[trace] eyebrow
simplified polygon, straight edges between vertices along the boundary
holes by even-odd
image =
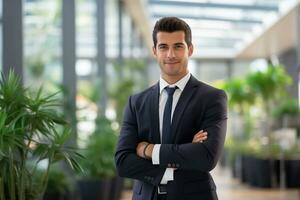
[[[183,45],[185,44],[181,42],[180,43],[176,43],[173,45]]]
[[[160,44],[157,45],[159,46],[166,46],[168,45],[164,43],[160,43]]]
[[[162,43],[158,44],[158,46],[169,46],[169,45],[165,43]],[[184,43],[180,42],[176,43],[171,45],[184,45]]]

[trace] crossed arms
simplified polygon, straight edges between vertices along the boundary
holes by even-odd
[[[138,137],[136,113],[132,97],[129,98],[129,101],[125,111],[124,119],[115,156],[117,170],[120,176],[136,179],[155,185],[159,184],[166,169],[170,167],[170,163],[177,164],[173,167],[179,170],[188,170],[209,171],[214,168],[219,158],[224,142],[226,130],[226,125],[227,113],[226,109],[227,105],[226,96],[223,92],[219,92],[207,106],[203,121],[197,122],[203,124],[204,133],[196,133],[191,143],[181,144],[162,144],[160,148],[160,165],[153,165],[151,160],[143,158],[145,143],[139,141]],[[147,148],[145,153],[149,158],[151,157],[152,145],[150,144]],[[205,136],[205,132],[209,133],[209,137]],[[203,143],[198,142],[204,139]]]
[[[136,148],[136,154],[141,157],[145,159],[147,159],[151,160],[152,158],[152,154],[154,146],[154,144],[149,143],[145,141],[143,141],[139,143]],[[202,130],[200,131],[194,135],[192,142],[193,143],[201,143],[205,140],[207,139],[207,132],[206,132]]]

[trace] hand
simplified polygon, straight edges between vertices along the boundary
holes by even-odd
[[[140,157],[147,159],[151,159],[152,157],[152,153],[154,145],[152,144],[150,144],[147,142],[143,142],[145,141],[141,142],[137,145],[136,150],[137,155]],[[145,158],[144,151],[145,150],[146,157]],[[149,144],[147,147],[145,146],[148,144]],[[146,150],[145,148],[146,147]]]
[[[207,132],[205,132],[202,130],[200,131],[194,135],[192,143],[199,143],[200,142],[201,143],[205,140],[207,139]]]

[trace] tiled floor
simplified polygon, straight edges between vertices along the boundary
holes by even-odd
[[[241,184],[237,179],[232,179],[230,174],[228,170],[219,168],[217,167],[212,173],[217,186],[217,192],[220,200],[300,200],[300,187],[298,190],[296,189],[278,190],[280,189],[264,189],[254,188],[244,184]],[[121,200],[131,200],[131,191],[125,191]]]

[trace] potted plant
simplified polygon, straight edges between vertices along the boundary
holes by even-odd
[[[300,151],[299,147],[293,147],[295,148],[291,148],[288,152],[284,152],[289,156],[285,156],[284,164],[285,182],[285,187],[290,188],[299,188],[300,186],[300,175],[299,171],[300,167]]]
[[[286,91],[287,87],[291,84],[291,78],[286,73],[283,66],[279,65],[277,66],[269,65],[266,71],[259,71],[253,72],[248,74],[246,78],[248,83],[252,89],[253,93],[256,94],[257,105],[264,111],[264,119],[261,119],[265,122],[262,128],[264,128],[264,136],[267,136],[270,141],[272,139],[271,135],[271,129],[272,117],[271,112],[273,107],[279,103],[282,99],[282,98],[286,96]],[[271,141],[268,142],[271,143]]]
[[[291,138],[287,137],[282,138],[284,131],[289,129],[292,131],[299,132],[300,118],[300,111],[297,99],[288,98],[283,101],[276,107],[274,108],[272,113],[274,118],[278,121],[276,128],[280,129],[281,136],[277,139],[280,140],[282,145],[281,147],[280,158],[281,165],[280,170],[280,176],[281,186],[290,188],[291,187],[300,187],[299,170],[300,163],[299,146],[296,140],[299,140],[299,136],[295,135],[296,138],[292,137]]]
[[[46,191],[49,175],[50,168],[52,164],[58,161],[63,160],[67,161],[72,168],[76,170],[80,170],[80,166],[76,160],[82,156],[76,152],[75,147],[65,146],[71,133],[67,126],[66,122],[61,116],[58,111],[60,101],[55,98],[55,94],[44,96],[41,89],[32,97],[25,88],[21,85],[18,77],[11,71],[7,78],[2,75],[0,82],[0,200],[4,200],[8,199],[12,200],[41,199]],[[44,164],[45,170],[41,177],[38,179],[38,183],[34,182],[33,178],[42,162]]]
[[[111,125],[111,121],[104,117],[99,116],[96,120],[96,128],[93,134],[89,138],[87,144],[82,153],[86,159],[82,160],[82,165],[85,170],[79,182],[79,186],[82,200],[98,199],[105,200],[111,200],[111,193],[112,181],[115,176],[116,178],[116,171],[114,161],[114,153],[117,139],[116,132],[112,129]]]
[[[230,139],[225,141],[225,151],[227,154],[228,162],[232,170],[232,175],[235,177],[239,177],[242,181],[246,180],[245,172],[245,168],[244,164],[248,157],[243,154],[247,154],[251,151],[245,151],[246,147],[245,145],[251,136],[252,130],[252,120],[250,110],[254,103],[255,98],[251,89],[247,83],[245,79],[235,78],[236,79],[231,79],[222,84],[221,88],[225,90],[228,96],[230,109],[231,108],[233,112],[231,117],[235,119],[235,126],[240,128],[235,128],[232,135]],[[236,117],[234,118],[234,113],[237,113]]]
[[[235,171],[239,171],[240,178],[244,181],[256,184],[255,178],[257,173],[266,171],[271,173],[264,173],[264,175],[270,174],[274,175],[276,170],[277,161],[276,160],[278,155],[276,150],[278,145],[275,143],[271,128],[272,122],[271,108],[278,104],[286,95],[286,88],[291,84],[291,78],[286,73],[282,65],[277,66],[269,65],[265,71],[257,71],[248,73],[244,79],[232,79],[227,81],[222,88],[227,92],[229,99],[229,105],[238,115],[240,120],[241,118],[243,123],[240,129],[243,132],[238,134],[233,134],[234,145],[226,145],[226,150],[229,152],[234,152],[234,159],[230,159],[236,163],[240,170],[233,170]],[[263,135],[252,130],[252,124],[258,123],[257,119],[261,119],[261,127]],[[251,144],[250,138],[256,139],[256,149],[247,149],[245,144]],[[273,187],[276,176],[272,176],[264,180],[271,180]],[[250,166],[260,166],[259,169],[254,170],[254,167],[247,167]],[[252,113],[258,115],[253,119]],[[242,148],[237,148],[241,144],[242,144]],[[267,186],[271,184],[259,184]],[[258,110],[261,114],[257,114]],[[261,151],[258,149],[265,149]],[[251,108],[255,108],[255,113],[254,110]]]

